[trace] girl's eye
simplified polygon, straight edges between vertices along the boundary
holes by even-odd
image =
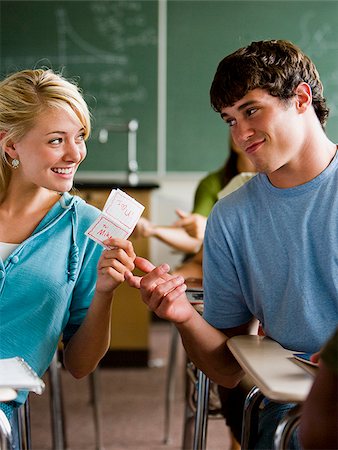
[[[52,144],[61,144],[62,142],[62,138],[54,138],[50,140],[49,143]]]
[[[84,141],[85,139],[85,133],[81,133],[77,138],[77,141]]]

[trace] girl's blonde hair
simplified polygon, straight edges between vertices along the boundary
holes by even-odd
[[[89,137],[91,128],[90,121],[90,115],[87,104],[83,98],[80,90],[76,84],[67,80],[62,76],[49,69],[37,69],[33,70],[24,70],[13,74],[4,79],[0,84],[0,133],[5,132],[3,137],[0,141],[0,150],[1,154],[0,163],[0,193],[4,195],[10,179],[11,169],[5,153],[2,146],[10,141],[17,142],[34,126],[36,118],[47,108],[57,108],[66,109],[70,106],[84,127],[85,139]]]

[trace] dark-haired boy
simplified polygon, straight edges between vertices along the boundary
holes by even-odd
[[[147,274],[141,279],[127,273],[126,278],[130,285],[140,288],[144,302],[161,317],[173,321],[180,332],[186,351],[198,367],[217,383],[227,387],[234,387],[244,375],[227,348],[227,337],[256,332],[255,318],[259,320],[266,334],[286,348],[298,351],[316,352],[335,330],[338,320],[338,245],[338,162],[336,145],[328,139],[324,129],[328,113],[319,76],[314,64],[299,48],[287,41],[259,41],[239,50],[221,60],[216,73],[210,91],[212,105],[229,127],[234,142],[251,160],[259,173],[241,188],[218,202],[209,217],[204,243],[204,317],[200,317],[189,303],[184,293],[184,279],[170,275],[168,266],[164,264],[156,268],[146,260],[137,257],[135,264]],[[269,402],[261,412],[259,434],[255,449],[273,449],[273,434],[278,421],[288,406]]]

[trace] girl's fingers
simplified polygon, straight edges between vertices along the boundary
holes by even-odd
[[[134,251],[132,243],[129,240],[117,238],[110,238],[112,239],[108,239],[103,242],[104,245],[111,248],[111,250],[105,250],[108,251],[113,251],[117,249],[121,249],[125,251],[129,257],[130,257],[134,259],[136,258],[136,255]]]
[[[115,258],[113,259],[103,259],[98,266],[99,270],[111,268],[118,272],[122,274],[127,270],[133,270],[134,266],[133,261],[129,258],[123,261]]]

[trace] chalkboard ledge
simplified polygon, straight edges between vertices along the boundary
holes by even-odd
[[[130,185],[132,184],[126,182],[112,181],[96,180],[98,181],[89,180],[91,181],[75,181],[74,186],[77,189],[89,189],[87,188],[94,189],[118,189],[116,188],[122,189],[147,190],[159,188],[159,184],[152,182],[141,182],[135,185]]]

